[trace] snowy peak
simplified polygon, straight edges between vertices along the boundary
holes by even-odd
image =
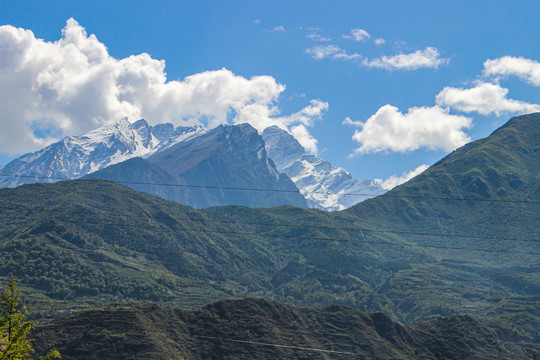
[[[290,134],[286,131],[276,126],[272,126],[265,129],[262,134],[268,154],[275,164],[279,171],[294,161],[301,158],[305,154],[305,150],[297,140]]]
[[[70,136],[41,150],[21,156],[8,164],[1,170],[3,174],[16,175],[26,175],[57,178],[78,178],[106,167],[136,157],[146,157],[170,147],[176,144],[204,133],[204,129],[200,127],[179,127],[175,129],[172,124],[163,124],[152,127],[143,119],[130,123],[127,118],[123,118],[114,124],[106,125],[79,136]],[[12,187],[27,183],[39,181],[48,181],[43,179],[5,177],[0,179],[0,187]]]
[[[288,204],[307,208],[306,201],[292,181],[285,175],[278,172],[271,160],[267,157],[263,139],[254,128],[247,124],[219,126],[195,138],[180,142],[145,159],[139,158],[131,159],[88,175],[89,178],[99,178],[123,182],[137,190],[160,196],[166,199],[175,201],[198,208],[223,205],[240,205],[254,207],[264,207]],[[176,187],[153,186],[146,184],[128,184],[134,182],[140,182],[140,180],[156,184],[191,184],[196,186]],[[244,189],[249,188],[275,190],[267,192],[242,191],[234,188]]]
[[[272,126],[264,130],[262,135],[265,142],[266,149],[279,171],[289,176],[307,200],[310,207],[330,211],[343,210],[369,198],[382,194],[386,191],[379,184],[369,180],[360,182],[344,169],[333,165],[329,162],[314,155],[306,154],[305,150],[292,135],[276,126]]]

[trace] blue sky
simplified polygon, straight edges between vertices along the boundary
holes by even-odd
[[[0,94],[5,100],[0,106],[8,111],[0,121],[0,164],[4,164],[21,152],[32,151],[59,137],[78,134],[115,119],[123,111],[144,116],[151,124],[182,117],[196,123],[193,115],[202,112],[205,119],[227,112],[226,119],[247,119],[253,110],[248,104],[258,105],[253,123],[261,127],[275,122],[298,135],[322,157],[348,170],[358,178],[386,178],[408,172],[424,164],[430,165],[464,142],[486,136],[514,115],[539,110],[540,52],[537,22],[540,6],[536,1],[152,1],[53,1],[49,2],[3,1],[0,5],[0,24],[33,31],[33,35],[19,33],[14,41],[14,30],[3,27],[5,37],[0,36]],[[113,89],[126,89],[126,75],[112,75],[121,68],[130,74],[129,84],[134,85],[133,74],[146,73],[145,67],[152,67],[152,80],[160,77],[156,62],[132,58],[123,65],[108,58],[120,60],[146,53],[154,60],[165,60],[166,82],[176,82],[176,89],[167,88],[175,99],[194,87],[189,96],[204,109],[185,110],[152,93],[144,95],[160,104],[154,108],[140,99],[118,97],[114,107],[106,97],[94,94],[103,91],[107,79],[100,78],[87,85],[85,73],[93,68],[80,67],[80,73],[62,73],[63,61],[73,62],[65,45],[60,56],[53,46],[42,47],[33,37],[49,44],[59,41],[69,18],[75,19],[70,29],[85,28],[87,37],[94,33],[97,38],[92,44],[105,45],[107,54],[101,55],[103,77],[118,76]],[[226,101],[218,106],[212,104],[224,96],[196,99],[201,84],[215,81],[214,86],[225,86]],[[87,87],[78,98],[60,94],[73,92],[78,83]],[[30,61],[17,56],[25,46],[32,50]],[[146,89],[162,94],[163,84]],[[186,85],[185,78],[197,74],[204,74],[191,81]],[[268,76],[252,82],[252,76]],[[237,96],[229,95],[236,90],[243,93]],[[42,60],[40,50],[47,53]],[[34,100],[21,101],[24,96]],[[75,46],[85,47],[73,40]]]

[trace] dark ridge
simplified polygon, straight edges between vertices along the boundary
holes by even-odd
[[[64,359],[310,359],[530,359],[540,355],[540,343],[531,336],[517,332],[510,322],[502,320],[481,320],[468,315],[444,317],[407,326],[395,322],[383,313],[368,313],[346,307],[335,305],[318,308],[299,308],[272,301],[257,299],[219,301],[194,311],[164,308],[154,304],[112,305],[104,309],[83,312],[61,317],[37,328],[35,346],[37,351],[52,346],[60,351]]]

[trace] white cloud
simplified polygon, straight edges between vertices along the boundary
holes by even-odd
[[[327,45],[325,46],[318,46],[310,48],[307,49],[306,52],[311,55],[314,59],[320,60],[324,58],[333,56],[334,54],[339,53],[343,51],[342,49],[335,45]]]
[[[375,45],[377,46],[381,46],[385,44],[386,42],[386,40],[382,38],[378,38],[374,40]]]
[[[278,98],[285,91],[285,86],[276,82],[272,76],[254,76],[248,79],[224,69],[195,74],[178,81],[167,81],[164,61],[157,60],[145,53],[117,60],[110,56],[106,47],[93,35],[88,36],[83,28],[71,18],[63,30],[61,39],[52,43],[37,39],[31,31],[9,26],[0,26],[0,106],[2,113],[0,120],[0,152],[14,154],[37,149],[63,136],[81,134],[104,124],[114,122],[127,115],[131,120],[144,118],[151,124],[169,122],[178,125],[199,125],[210,127],[220,124],[248,122],[260,131],[271,125],[276,125],[289,129],[294,126],[310,124],[322,115],[322,107],[317,99],[304,109],[287,117],[282,115],[277,107]]]
[[[307,151],[313,154],[317,154],[318,150],[317,145],[317,141],[309,132],[307,128],[312,127],[317,120],[321,120],[324,113],[328,110],[329,104],[317,99],[313,99],[308,106],[297,112],[288,116],[277,119],[276,125],[286,129],[287,126],[291,126],[289,131]]]
[[[516,112],[527,113],[540,111],[540,105],[527,103],[519,100],[507,99],[508,89],[504,88],[497,84],[479,82],[475,87],[469,89],[446,87],[436,96],[436,103],[440,106],[449,106],[458,111],[467,113],[476,112],[482,115],[488,115],[493,113],[498,116],[502,113],[511,112]]]
[[[389,70],[415,70],[421,68],[437,68],[442,65],[448,63],[449,59],[441,58],[437,49],[433,47],[428,47],[423,50],[418,50],[412,53],[406,54],[400,54],[392,56],[383,56],[380,58],[370,60],[366,58],[362,63],[362,65],[373,68],[377,68]]]
[[[345,50],[334,44],[322,45],[309,48],[305,51],[313,58],[317,60],[328,58],[336,60],[340,60],[359,61],[360,66],[389,70],[416,70],[420,68],[432,68],[436,69],[442,65],[448,63],[449,59],[441,58],[439,53],[436,48],[431,47],[408,54],[400,54],[392,56],[384,56],[374,59],[370,59],[364,58],[362,61],[362,57],[359,53],[348,54]],[[385,39],[376,39],[380,41]]]
[[[319,34],[309,34],[305,36],[314,41],[323,42],[327,42],[332,41],[332,39],[327,37],[324,37]]]
[[[317,148],[317,140],[312,136],[304,125],[298,125],[291,128],[291,133],[305,149],[309,152],[313,154],[317,154],[318,149]]]
[[[355,28],[350,31],[349,35],[343,35],[343,38],[355,40],[353,41],[362,41],[371,38],[370,34],[365,30],[357,28]]]
[[[326,58],[338,59],[345,60],[354,60],[362,57],[358,54],[347,54],[344,50],[339,47],[335,45],[320,45],[322,46],[317,46],[307,49],[306,52],[311,55],[314,59],[319,60]]]
[[[354,121],[349,118],[351,117],[347,117],[342,121],[342,125],[346,125],[353,126],[362,127],[363,125],[363,123],[359,121]]]
[[[282,25],[278,26],[272,29],[268,30],[270,32],[285,32],[285,30],[284,26],[280,26]]]
[[[397,186],[406,182],[425,171],[430,166],[423,164],[411,171],[402,173],[401,176],[392,175],[384,181],[380,179],[375,179],[376,182],[380,183],[383,188],[387,190],[390,190]]]
[[[405,152],[425,148],[433,150],[439,149],[450,151],[470,141],[469,137],[463,132],[463,128],[470,128],[472,124],[471,119],[463,116],[451,115],[448,109],[444,109],[437,106],[431,107],[411,107],[406,114],[402,114],[397,107],[386,105],[381,108],[364,123],[349,121],[354,125],[361,126],[361,130],[356,130],[353,136],[353,140],[361,144],[354,152],[358,154],[390,151],[399,152]]]
[[[490,59],[484,62],[484,75],[493,76],[506,76],[513,75],[518,77],[521,79],[526,81],[535,86],[540,86],[540,62],[520,57],[506,56],[492,60]]]
[[[306,126],[313,126],[315,120],[320,120],[323,114],[328,110],[329,104],[317,99],[310,100],[310,104],[298,112],[293,114],[286,117],[282,117],[283,123],[286,124],[300,123]]]
[[[334,55],[333,54],[333,59],[344,60],[357,60],[361,58],[362,58],[362,56],[356,53],[352,54],[349,54],[345,52],[341,52]]]

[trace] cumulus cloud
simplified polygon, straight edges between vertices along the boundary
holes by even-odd
[[[321,120],[324,113],[328,110],[329,104],[318,99],[310,100],[310,104],[301,110],[288,116],[277,119],[277,125],[287,130],[287,126],[291,126],[289,131],[309,153],[317,154],[318,150],[317,145],[317,141],[309,132],[307,128],[312,127],[317,120]]]
[[[306,52],[311,55],[314,59],[319,60],[326,58],[338,59],[345,60],[354,60],[362,57],[358,54],[349,54],[344,50],[337,46],[338,45],[324,45],[312,47],[307,49]]]
[[[0,27],[0,106],[2,110],[0,140],[0,152],[14,154],[37,149],[63,136],[80,134],[127,116],[132,120],[144,118],[151,124],[169,122],[178,125],[200,125],[213,128],[219,124],[248,122],[260,131],[271,125],[277,125],[290,130],[294,126],[310,124],[309,117],[319,118],[323,110],[317,99],[304,109],[289,116],[282,116],[277,106],[278,98],[285,91],[285,86],[276,82],[272,76],[254,76],[248,79],[224,69],[195,74],[178,81],[168,81],[163,60],[157,60],[145,53],[121,59],[115,59],[109,55],[106,46],[93,35],[89,35],[74,19],[69,19],[59,41],[49,42],[36,38],[31,31],[6,25]],[[322,109],[318,114],[313,108]]]
[[[475,87],[467,89],[450,87],[445,87],[436,97],[436,103],[440,106],[449,106],[458,111],[467,113],[474,112],[484,115],[494,114],[498,116],[502,113],[511,112],[516,112],[527,113],[540,111],[540,105],[527,103],[519,100],[507,99],[508,89],[504,88],[497,84],[480,82]]]
[[[397,186],[406,182],[425,171],[430,166],[423,164],[411,171],[402,173],[401,176],[392,175],[384,181],[381,179],[375,179],[376,182],[380,183],[383,188],[387,190],[390,190]]]
[[[343,38],[355,40],[353,41],[362,41],[371,38],[370,34],[365,30],[358,28],[354,28],[356,29],[352,29],[348,35],[343,35]]]
[[[291,133],[305,149],[309,152],[316,155],[318,150],[317,145],[317,140],[312,136],[304,125],[298,125],[291,128]]]
[[[484,62],[484,75],[491,76],[507,76],[512,75],[520,78],[535,86],[540,86],[540,62],[521,57],[504,56],[493,60],[489,59]]]
[[[428,47],[423,50],[418,50],[412,53],[406,54],[400,54],[392,56],[384,56],[374,59],[364,59],[362,65],[372,68],[376,68],[388,70],[415,70],[421,68],[432,68],[436,69],[440,66],[446,64],[450,60],[443,58],[441,58],[438,50],[433,47]]]
[[[386,42],[387,41],[383,38],[378,38],[374,40],[375,45],[377,46],[381,46],[385,44]]]
[[[417,107],[409,108],[406,114],[401,113],[397,107],[386,105],[381,108],[364,123],[349,121],[354,125],[360,126],[361,130],[356,130],[352,139],[361,145],[355,150],[356,154],[372,153],[389,151],[400,152],[413,151],[422,148],[434,150],[439,149],[450,151],[471,141],[463,129],[472,127],[472,122],[470,118],[449,114],[449,110],[438,107]]]
[[[342,121],[342,125],[346,125],[353,126],[362,127],[363,125],[363,123],[359,121],[353,121],[353,120],[349,118],[351,117],[347,117]]]

